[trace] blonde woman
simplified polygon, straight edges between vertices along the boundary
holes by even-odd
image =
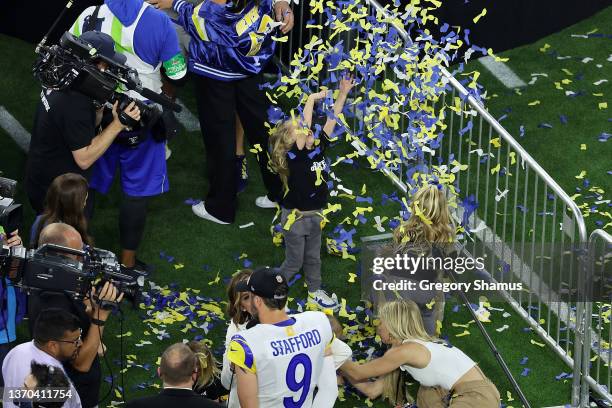
[[[398,254],[424,258],[429,257],[446,257],[452,254],[455,237],[455,226],[451,217],[443,185],[426,183],[414,195],[410,204],[411,215],[409,219],[398,226],[394,231],[392,245],[385,249],[386,255],[394,257]],[[444,305],[444,293],[437,291],[431,290],[402,291],[394,295],[406,299],[414,300],[420,308],[424,326],[428,334],[437,335],[443,319]],[[413,271],[399,270],[387,273],[387,281],[392,280],[396,277],[400,279],[437,281],[443,278],[443,270],[437,270],[432,265]]]
[[[428,183],[421,187],[412,198],[410,207],[411,215],[409,219],[398,226],[394,231],[393,236],[395,244],[399,246],[405,245],[410,243],[423,242],[442,244],[449,244],[455,242],[455,226],[451,217],[446,196],[442,185]]]
[[[334,117],[328,117],[317,140],[311,130],[313,110],[315,102],[326,97],[326,90],[313,94],[308,97],[303,110],[303,121],[293,119],[283,122],[274,129],[270,137],[269,146],[272,168],[279,174],[285,190],[281,203],[281,222],[285,246],[285,259],[281,268],[288,281],[301,269],[303,269],[308,289],[308,301],[326,309],[336,309],[338,305],[337,300],[321,289],[321,210],[327,206],[328,198],[328,190],[325,178],[329,168],[323,151],[332,138],[336,122],[335,117],[342,112],[347,97],[354,84],[353,77],[341,79],[337,98],[333,107]]]
[[[378,334],[383,342],[392,346],[383,356],[364,364],[358,364],[350,361],[345,363],[340,369],[352,382],[359,383],[371,378],[380,377],[375,383],[370,383],[370,398],[382,395],[393,404],[402,404],[407,402],[403,392],[403,385],[398,380],[399,370],[408,372],[421,385],[417,394],[417,407],[422,408],[440,408],[444,407],[459,408],[498,408],[500,404],[500,395],[494,384],[487,378],[474,361],[457,348],[428,335],[424,329],[419,308],[413,301],[402,300],[385,303],[379,309],[380,322],[377,328]]]
[[[222,397],[227,395],[228,391],[223,386],[220,381],[220,375],[221,371],[218,363],[211,351],[204,341],[191,341],[186,344],[195,355],[197,360],[197,378],[193,388],[194,392],[207,398],[214,401],[219,401]]]

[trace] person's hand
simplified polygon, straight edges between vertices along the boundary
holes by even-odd
[[[339,89],[340,93],[347,95],[354,86],[355,84],[355,79],[352,75],[348,75],[343,77],[340,82]]]
[[[105,282],[98,296],[97,300],[92,301],[92,317],[99,320],[106,321],[111,311],[100,308],[100,303],[103,301],[119,303],[123,300],[123,293],[119,294],[116,287],[110,282]],[[91,292],[91,299],[95,299],[96,294],[96,290],[94,286]]]
[[[173,0],[148,0],[146,1],[157,9],[161,9],[162,10],[167,9],[171,9],[173,4]]]
[[[23,243],[21,238],[18,234],[18,230],[16,230],[9,234],[7,242],[7,246],[10,247],[21,246]]]
[[[321,91],[311,94],[310,97],[311,98],[315,101],[317,101],[326,98],[329,92],[329,90],[327,89],[322,89]]]
[[[274,5],[274,9],[276,20],[284,22],[280,29],[283,34],[287,34],[294,26],[294,16],[290,6],[289,2],[285,0],[278,0]]]
[[[131,118],[137,121],[141,120],[140,119],[140,109],[136,106],[135,102],[131,102],[123,111]],[[118,106],[118,101],[113,104],[112,114],[115,122],[120,124],[124,130],[130,127],[122,123],[119,118],[119,113],[117,112]]]

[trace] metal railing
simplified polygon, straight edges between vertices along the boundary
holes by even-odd
[[[607,287],[609,281],[612,277],[612,236],[599,228],[590,234],[588,249],[589,257],[588,284],[585,310],[589,312],[588,325],[589,330],[585,330],[582,363],[582,379],[581,406],[589,406],[589,387],[609,404],[612,404],[612,395],[610,389],[612,378],[612,327],[610,323],[610,315],[612,299]],[[593,317],[589,316],[591,310]]]
[[[407,171],[418,164],[421,172],[442,173],[454,178],[452,182],[461,203],[454,215],[458,221],[464,221],[464,250],[472,256],[486,255],[486,269],[491,279],[503,283],[522,283],[527,291],[503,291],[502,297],[573,371],[571,406],[588,406],[588,385],[609,399],[610,375],[606,377],[608,388],[601,387],[599,365],[594,377],[588,375],[592,349],[589,338],[596,338],[601,353],[602,331],[595,333],[590,329],[592,307],[582,292],[589,267],[584,254],[587,247],[587,232],[581,211],[570,197],[537,162],[484,107],[483,103],[441,64],[439,70],[446,90],[427,102],[433,104],[436,116],[442,117],[445,127],[443,141],[437,149],[429,149],[415,162],[408,162],[395,148],[394,152],[400,159],[396,166],[385,166],[380,169],[403,194],[407,195],[413,187]],[[281,62],[289,66],[293,50],[299,49],[309,39],[297,23],[296,28],[280,51]],[[397,19],[388,18],[388,23],[407,46],[413,42],[410,36]],[[379,13],[390,18],[389,12],[375,0],[365,0],[368,14]],[[331,30],[320,12],[313,23],[322,27],[318,34],[324,41]],[[379,80],[391,79],[395,83],[406,84],[406,78],[402,79],[392,70],[384,69]],[[360,138],[353,146],[363,154],[365,143],[363,135],[371,128],[362,123]],[[341,34],[346,45],[353,44],[359,34],[349,31]],[[406,141],[400,131],[406,129],[407,120],[403,116],[394,142]],[[296,17],[304,20],[309,12],[301,1]],[[367,107],[355,119],[366,123],[368,115]],[[608,336],[608,343],[612,342],[612,331]],[[329,73],[320,72],[319,79]]]

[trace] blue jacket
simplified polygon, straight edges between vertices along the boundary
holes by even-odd
[[[26,313],[26,307],[27,301],[26,294],[18,288],[14,287],[8,279],[0,279],[0,299],[2,306],[0,312],[0,344],[10,343],[16,339],[16,334],[15,330],[16,326],[24,317]],[[6,303],[6,308],[3,307]]]
[[[257,2],[250,0],[242,10],[232,10],[231,4],[221,5],[208,0],[196,6],[184,0],[174,0],[173,7],[178,14],[178,22],[190,36],[189,57],[188,70],[197,74],[224,81],[231,81],[245,78],[260,73],[274,54],[275,42],[272,37],[276,27],[272,15],[272,0],[261,0]]]

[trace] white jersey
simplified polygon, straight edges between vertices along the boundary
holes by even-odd
[[[324,313],[310,311],[291,316],[288,320],[274,324],[260,324],[250,329],[242,331],[232,337],[228,352],[228,359],[233,363],[257,375],[259,406],[267,408],[280,408],[291,407],[296,408],[312,406],[313,392],[317,385],[323,365],[326,350],[330,345],[334,338],[329,321]]]

